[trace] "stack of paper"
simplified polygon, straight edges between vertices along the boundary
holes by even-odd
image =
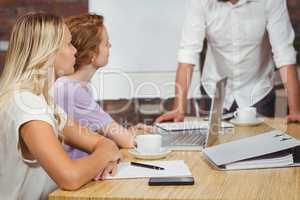
[[[141,162],[141,163],[153,165],[165,168],[164,170],[158,170],[152,169],[136,166],[130,165],[130,162],[124,162],[120,163],[118,167],[118,171],[116,175],[112,177],[112,176],[107,177],[106,179],[126,179],[137,178],[158,177],[177,177],[188,176],[192,176],[192,175],[188,167],[184,162],[183,160],[172,160],[170,161],[159,161]]]
[[[295,149],[300,147],[300,141],[297,139],[279,130],[273,130],[265,133],[254,136],[249,137],[210,147],[203,149],[203,156],[214,166],[219,169],[224,170],[247,169],[269,168],[278,167],[283,167],[298,166],[300,163],[294,162],[294,158],[298,155]]]
[[[293,156],[292,154],[288,154],[283,156],[273,158],[269,158],[253,159],[237,162],[230,164],[228,164],[224,167],[227,169],[233,170],[238,169],[255,169],[264,168],[281,167],[291,165],[294,163]]]

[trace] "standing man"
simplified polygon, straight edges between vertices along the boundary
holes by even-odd
[[[228,77],[224,107],[229,111],[233,111],[238,107],[242,107],[255,106],[260,114],[270,117],[274,117],[275,95],[273,83],[274,70],[278,69],[287,92],[288,98],[289,114],[288,121],[300,121],[300,89],[296,66],[296,52],[293,46],[295,35],[289,17],[286,0],[189,0],[186,19],[184,24],[181,43],[178,55],[178,63],[176,79],[176,87],[175,91],[176,95],[174,109],[156,119],[156,122],[167,121],[171,120],[176,121],[182,121],[186,110],[187,96],[194,65],[198,64],[199,60],[199,54],[203,48],[203,42],[206,37],[207,43],[207,51],[201,81],[205,91],[211,98],[214,93],[216,82],[224,77]]]

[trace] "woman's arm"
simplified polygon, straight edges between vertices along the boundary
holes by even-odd
[[[123,127],[116,122],[112,122],[108,124],[101,130],[98,131],[102,134],[103,134],[116,142],[120,147],[125,148],[133,148],[135,145],[134,139],[135,135],[146,132],[151,134],[154,130],[152,126],[150,126],[140,123],[127,129]]]
[[[35,159],[36,159],[49,175],[57,184],[60,188],[68,190],[73,190],[77,189],[91,180],[99,174],[101,174],[104,169],[113,162],[114,162],[121,158],[118,147],[110,140],[97,134],[93,134],[86,128],[81,127],[76,123],[70,120],[68,120],[63,131],[64,138],[67,143],[73,145],[91,153],[90,155],[76,160],[71,160],[63,148],[52,128],[48,123],[41,121],[31,121],[22,125],[20,129],[20,136],[27,148]]]
[[[119,146],[123,148],[133,148],[134,146],[134,137],[135,135],[133,131],[129,131],[129,130],[123,127],[116,122],[112,121],[114,122],[109,123],[101,130],[99,130],[99,132],[103,132],[104,136],[106,136],[115,141],[118,145]]]

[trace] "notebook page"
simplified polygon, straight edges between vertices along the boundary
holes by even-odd
[[[130,165],[130,162],[123,162],[119,164],[117,173],[114,177],[110,176],[109,176],[105,179],[127,179],[138,178],[159,177],[177,177],[188,176],[192,176],[192,175],[188,167],[184,162],[183,160],[173,160],[169,161],[144,161],[138,163],[141,163],[148,164],[157,166],[165,168],[165,170],[158,170],[141,167],[135,166]]]

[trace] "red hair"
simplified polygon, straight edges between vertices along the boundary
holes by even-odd
[[[102,39],[102,33],[104,26],[103,24],[104,18],[100,15],[86,13],[88,14],[81,14],[83,15],[73,16],[67,17],[65,21],[71,33],[72,37],[72,42],[73,46],[77,49],[76,60],[75,66],[74,67],[76,71],[79,66],[85,65],[91,63],[93,55],[100,53],[98,47]]]

